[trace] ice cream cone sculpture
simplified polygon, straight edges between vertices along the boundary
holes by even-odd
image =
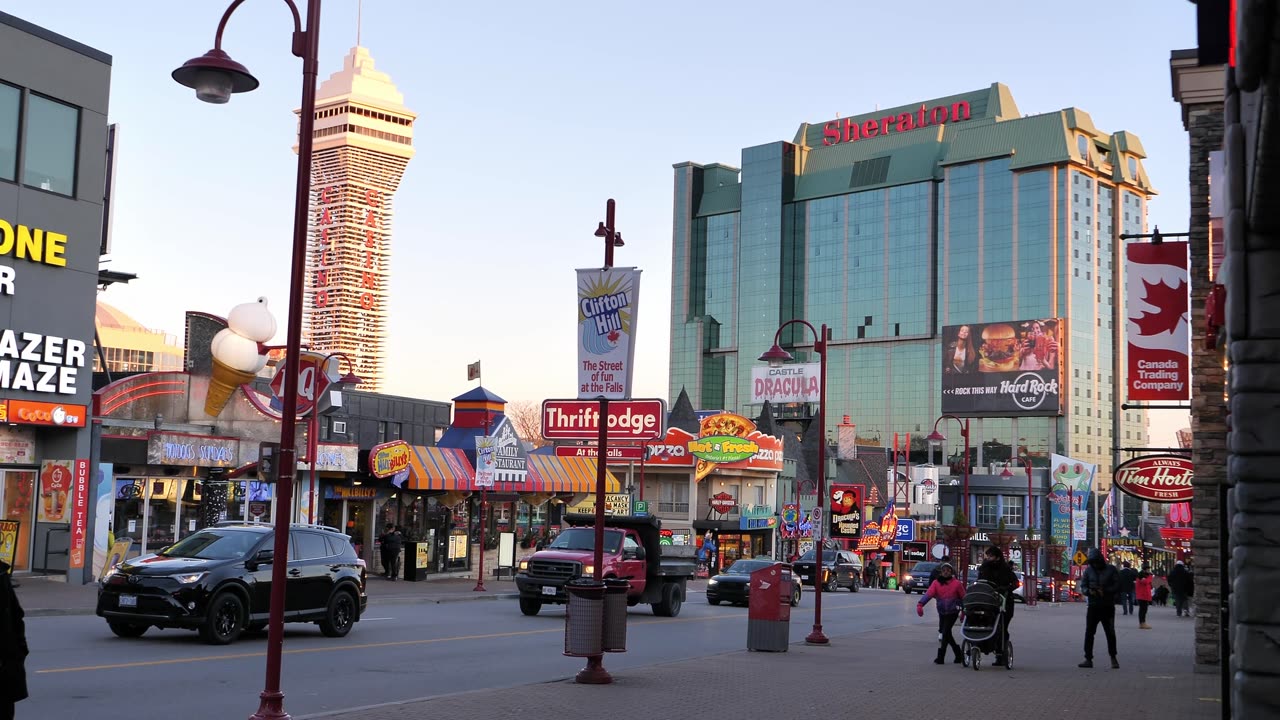
[[[234,307],[228,317],[228,327],[217,333],[212,340],[213,370],[205,404],[205,414],[215,417],[220,414],[237,388],[251,381],[267,362],[266,354],[261,350],[261,344],[270,340],[276,333],[276,320],[268,310],[266,298],[261,297],[255,302],[241,304]]]

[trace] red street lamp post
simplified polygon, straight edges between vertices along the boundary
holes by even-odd
[[[813,325],[803,319],[792,319],[782,324],[776,332],[773,346],[758,358],[775,368],[793,359],[792,354],[781,347],[781,334],[786,327],[793,324],[804,325],[815,337],[813,348],[820,358],[818,420],[820,437],[818,456],[817,501],[820,507],[825,501],[826,448],[827,444],[825,423],[826,403],[827,342],[831,333],[825,323],[818,331]],[[822,582],[818,572],[822,568],[823,548],[821,542],[815,542],[814,622],[811,633],[805,639],[806,644],[827,645],[829,641],[822,628]],[[822,538],[821,528],[814,528],[814,538]]]
[[[608,399],[603,396],[599,399],[596,488],[594,528],[593,579],[598,583],[602,583],[606,496],[608,427]],[[622,235],[616,228],[615,214],[616,210],[615,199],[609,198],[606,207],[606,220],[599,224],[593,235],[604,240],[604,270],[614,267],[614,248],[624,246]],[[576,682],[584,684],[607,684],[612,682],[612,677],[604,667],[602,655],[588,656],[588,664],[575,677]]]
[[[969,466],[970,446],[970,428],[968,419],[949,414],[944,414],[935,421],[934,429],[926,438],[930,445],[940,447],[947,441],[946,436],[939,432],[938,427],[942,420],[947,419],[955,420],[960,424],[962,437],[965,444],[965,448],[963,468],[963,507],[967,516],[969,500],[969,480],[970,470]]]
[[[309,466],[309,485],[307,506],[308,510],[307,522],[313,523],[315,519],[317,481],[315,467],[315,461],[318,450],[318,425],[319,409],[314,403],[308,415],[307,440],[307,458]],[[338,383],[340,387],[357,387],[363,380],[354,373],[354,365],[350,358],[340,351],[326,356],[325,363],[327,365],[328,360],[341,358],[347,362],[348,372],[339,379]],[[314,401],[318,403],[318,398]]]
[[[1027,480],[1027,495],[1025,504],[1026,512],[1024,523],[1029,537],[1036,526],[1035,518],[1032,512],[1033,504],[1032,500],[1033,484],[1032,465],[1030,459],[1023,455],[1013,458],[1024,467]],[[1027,551],[1023,551],[1023,567],[1026,584],[1030,589],[1024,589],[1024,594],[1029,593],[1023,600],[1029,605],[1036,605],[1038,591],[1037,578],[1030,574],[1034,564],[1028,559]],[[1013,477],[1007,468],[1001,473],[1002,477]]]
[[[481,488],[479,524],[479,561],[477,582],[472,592],[488,592],[483,583],[484,571],[484,557],[486,550],[487,500],[487,484]],[[487,438],[491,431],[491,412],[486,409],[485,437]],[[477,453],[477,468],[479,461],[479,457]]]
[[[299,121],[299,140],[284,376],[282,386],[282,407],[280,450],[275,491],[278,499],[275,523],[265,686],[260,696],[260,707],[250,720],[287,720],[280,688],[286,573],[293,488],[297,470],[295,436],[305,263],[306,255],[319,39],[320,0],[308,0],[306,30],[294,0],[285,0],[293,15],[292,53],[303,60],[302,100]],[[223,32],[230,17],[245,0],[233,0],[224,13],[217,27],[214,48],[202,56],[188,61],[171,73],[174,80],[195,90],[198,99],[215,104],[225,104],[233,93],[252,91],[260,84],[243,66],[231,59],[221,48]]]

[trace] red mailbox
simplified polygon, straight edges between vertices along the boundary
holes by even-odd
[[[775,563],[752,573],[750,577],[749,594],[748,649],[781,652],[786,652],[789,643],[790,601],[794,588],[790,567],[780,563]]]

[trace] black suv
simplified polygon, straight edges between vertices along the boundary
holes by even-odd
[[[273,527],[262,523],[225,522],[197,532],[155,554],[132,559],[116,567],[101,583],[96,611],[118,637],[141,637],[150,627],[197,629],[203,641],[217,645],[232,643],[244,630],[261,630],[268,622],[273,560]],[[345,637],[367,606],[365,569],[347,536],[332,528],[313,525],[291,526],[284,616],[285,622],[315,622],[327,637]]]
[[[928,589],[931,574],[942,564],[937,562],[917,562],[914,566],[905,572],[900,587],[908,595],[915,591],[923,595]]]
[[[823,591],[832,592],[843,586],[854,592],[858,592],[861,582],[862,562],[853,552],[826,548],[822,553],[822,568],[821,572]],[[818,574],[815,568],[815,551],[811,549],[793,563],[793,573],[799,577],[803,585],[816,586]]]

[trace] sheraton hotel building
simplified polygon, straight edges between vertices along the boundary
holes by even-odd
[[[1112,377],[1112,298],[1122,251],[1119,234],[1146,232],[1146,204],[1154,193],[1143,167],[1146,152],[1133,132],[1099,130],[1085,111],[1073,107],[1032,116],[1020,113],[1008,87],[995,83],[988,88],[849,117],[801,124],[793,139],[743,148],[739,164],[675,164],[670,401],[686,388],[696,407],[759,414],[750,373],[782,322],[796,317],[832,327],[828,358],[828,437],[843,414],[852,418],[860,443],[890,445],[894,433],[912,433],[915,462],[922,460],[924,439],[943,410],[943,371],[956,325],[1025,327],[1040,319],[1060,333],[1059,398],[1029,410],[1015,406],[970,413],[972,461],[977,473],[1025,452],[1037,467],[1047,466],[1051,452],[1098,464],[1098,487],[1109,487],[1112,467],[1112,412],[1124,378]],[[1130,410],[1121,417],[1121,446],[1146,446],[1145,417]],[[793,325],[783,339],[799,360],[815,362],[808,331]],[[956,423],[943,423],[947,456],[958,456],[962,444]],[[802,416],[817,409],[800,405],[781,409]]]

